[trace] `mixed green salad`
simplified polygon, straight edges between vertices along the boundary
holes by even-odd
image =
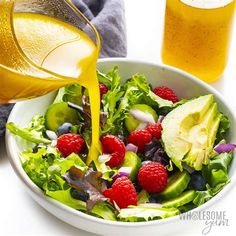
[[[192,99],[179,99],[172,89],[162,86],[153,89],[144,75],[135,74],[123,84],[118,73],[119,68],[115,67],[106,74],[98,72],[101,97],[100,128],[101,153],[96,162],[86,164],[88,153],[91,143],[91,117],[89,100],[86,89],[77,84],[68,86],[60,89],[53,103],[49,106],[44,114],[34,116],[27,127],[21,127],[9,121],[6,128],[13,134],[18,136],[26,141],[30,148],[20,153],[20,158],[23,168],[31,180],[42,190],[44,194],[66,205],[90,215],[108,220],[133,222],[146,221],[166,218],[186,212],[203,204],[219,193],[230,180],[228,173],[235,145],[226,143],[225,136],[230,125],[227,117],[218,110],[217,105],[212,94],[203,95]]]

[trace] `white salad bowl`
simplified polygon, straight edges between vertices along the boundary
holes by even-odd
[[[33,198],[36,201],[45,209],[60,219],[76,227],[84,230],[102,235],[160,235],[172,233],[181,230],[183,233],[184,227],[193,227],[197,223],[193,221],[187,221],[181,220],[179,216],[175,216],[170,218],[146,222],[136,222],[132,223],[126,222],[116,222],[100,219],[83,213],[67,206],[55,200],[44,195],[42,191],[34,184],[24,171],[19,160],[19,153],[26,147],[24,142],[12,135],[7,130],[6,135],[6,142],[8,154],[10,160],[13,168],[18,176],[22,181],[27,190]],[[147,78],[149,83],[154,86],[165,85],[171,87],[177,94],[181,98],[192,98],[197,96],[211,93],[215,96],[215,100],[218,102],[219,110],[229,117],[231,126],[227,139],[232,143],[236,143],[236,128],[235,126],[236,122],[235,115],[222,96],[210,86],[194,77],[182,71],[172,67],[122,58],[114,58],[112,59],[103,59],[98,61],[98,69],[104,72],[108,71],[115,65],[119,65],[119,73],[123,81],[127,79],[132,75],[136,73],[144,74]],[[39,114],[43,114],[55,96],[55,92],[45,96],[16,104],[10,115],[9,120],[21,126],[26,126],[34,115]],[[206,203],[201,206],[194,209],[194,211],[202,211],[207,209],[215,204],[220,200],[224,200],[224,197],[235,183],[236,173],[236,160],[233,159],[229,173],[231,181],[222,191]]]

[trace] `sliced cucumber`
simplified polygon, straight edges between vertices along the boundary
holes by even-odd
[[[141,160],[134,152],[128,151],[127,151],[124,158],[123,164],[122,164],[121,168],[124,167],[130,167],[131,169],[130,175],[129,177],[132,181],[135,180],[136,176],[138,171],[141,166]]]
[[[160,195],[162,199],[169,199],[174,198],[180,195],[187,187],[190,180],[190,176],[188,172],[186,171],[181,171],[183,172],[178,171],[169,178],[168,181],[167,187],[165,189]]]
[[[47,129],[55,131],[60,127],[63,123],[68,122],[72,124],[77,124],[78,120],[78,112],[73,109],[68,107],[67,103],[65,102],[59,102],[61,103],[56,103],[49,106],[45,114],[45,125]]]
[[[153,108],[145,104],[136,104],[132,106],[130,110],[137,110],[145,114],[150,115],[153,119],[153,121],[157,122],[158,118],[157,114]],[[135,130],[141,123],[145,123],[146,122],[137,119],[130,114],[130,112],[129,111],[128,115],[125,120],[125,125],[128,131],[131,132]]]
[[[181,195],[175,198],[165,201],[161,203],[163,206],[164,207],[168,207],[166,208],[172,207],[170,208],[174,207],[177,207],[182,206],[194,200],[196,194],[195,190],[189,190],[184,192]]]

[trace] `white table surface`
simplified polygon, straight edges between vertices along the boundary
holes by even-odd
[[[76,229],[57,219],[43,209],[35,202],[31,198],[25,191],[21,183],[16,176],[8,160],[5,150],[5,145],[2,137],[0,143],[0,235],[73,235],[90,236],[95,235]],[[143,1],[125,0],[126,8],[127,33],[128,37],[128,57],[141,59],[154,62],[161,62],[160,53],[163,25],[164,8],[165,0],[147,0]],[[228,66],[222,79],[212,85],[222,93],[231,105],[235,107],[236,95],[236,44],[236,28],[233,35],[231,52]],[[226,216],[229,220],[229,227],[222,226],[214,227],[208,235],[233,235],[236,229],[236,225],[234,221],[236,217],[235,206],[236,187],[226,197],[215,206],[208,210],[217,211],[225,211]],[[201,231],[204,226],[199,227],[196,223],[196,227],[191,229],[191,231],[184,231],[175,234],[175,236],[180,235],[202,235]]]

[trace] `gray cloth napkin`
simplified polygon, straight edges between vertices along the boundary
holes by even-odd
[[[125,23],[124,4],[123,0],[72,0],[76,7],[78,7],[94,25],[97,29],[100,35],[101,39],[101,50],[100,57],[125,57],[127,48],[126,47],[126,34]],[[4,134],[5,130],[5,124],[7,120],[9,114],[13,106],[12,104],[8,105],[0,105],[0,137]]]

